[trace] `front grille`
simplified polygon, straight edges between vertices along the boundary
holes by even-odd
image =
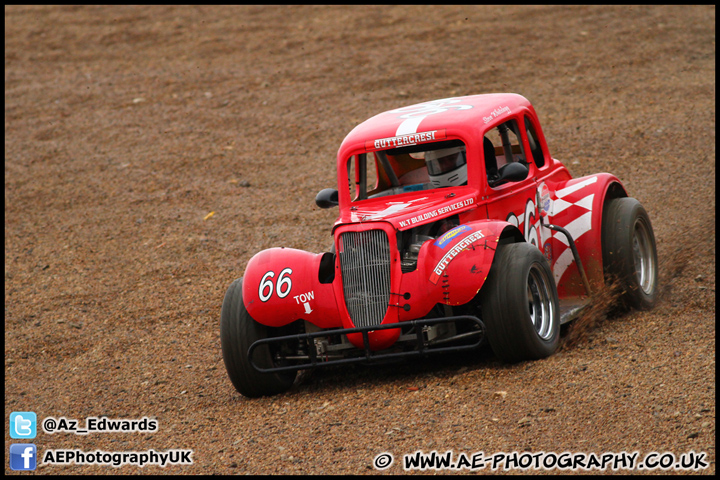
[[[346,306],[353,324],[357,327],[362,327],[378,325],[382,322],[389,304],[390,292],[390,248],[387,234],[382,229],[358,232],[346,232],[341,235],[339,245],[339,258]]]

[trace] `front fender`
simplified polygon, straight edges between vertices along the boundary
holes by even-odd
[[[404,275],[402,281],[401,292],[409,292],[399,300],[409,306],[400,309],[401,320],[423,317],[438,303],[449,305],[460,305],[470,302],[477,294],[484,284],[493,261],[498,243],[504,232],[511,230],[516,238],[520,238],[520,233],[515,226],[507,222],[495,220],[479,220],[461,225],[450,230],[436,239],[425,242],[419,251],[417,269]]]
[[[324,254],[316,254],[289,248],[272,248],[260,252],[251,258],[246,268],[243,283],[243,302],[250,316],[259,323],[274,327],[283,326],[302,318],[322,328],[329,328],[341,325],[340,316],[335,298],[332,283],[321,283],[319,276],[321,260]]]

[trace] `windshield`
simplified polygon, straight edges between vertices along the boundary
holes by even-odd
[[[467,184],[467,170],[465,145],[459,140],[442,142],[376,151],[351,156],[347,161],[348,178],[351,200],[356,201],[383,196],[396,195],[402,193],[463,185]]]

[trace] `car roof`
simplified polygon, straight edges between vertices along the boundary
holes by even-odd
[[[398,141],[421,141],[417,135],[427,132],[442,132],[442,135],[463,137],[477,131],[479,126],[494,124],[495,119],[503,118],[520,110],[532,109],[530,102],[523,96],[511,93],[493,93],[440,99],[385,111],[357,125],[345,138],[340,146],[339,155],[344,156],[351,150],[362,148],[366,150],[374,150],[396,146]],[[383,139],[389,139],[391,143],[373,143]],[[433,140],[442,139],[439,133],[431,139]]]

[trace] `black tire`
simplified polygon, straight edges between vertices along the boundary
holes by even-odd
[[[499,245],[485,285],[481,291],[482,319],[485,324],[489,343],[495,355],[505,362],[513,363],[526,360],[533,360],[548,357],[556,351],[559,341],[559,307],[557,290],[552,272],[546,259],[536,246],[526,243]]]
[[[607,283],[619,282],[621,305],[643,310],[648,310],[654,307],[658,298],[658,268],[655,238],[648,214],[639,202],[633,198],[616,198],[608,202],[603,210],[602,241],[603,269]]]
[[[280,332],[274,335],[270,332],[276,330],[258,323],[248,314],[242,299],[242,278],[234,281],[227,290],[222,306],[221,313],[220,334],[223,357],[227,372],[237,391],[243,395],[251,398],[277,394],[286,391],[292,386],[297,375],[297,372],[284,372],[267,374],[258,372],[252,367],[248,358],[248,349],[256,341],[270,336],[279,336]],[[262,368],[274,367],[273,356],[268,345],[262,345],[254,350],[253,357],[256,364]]]

